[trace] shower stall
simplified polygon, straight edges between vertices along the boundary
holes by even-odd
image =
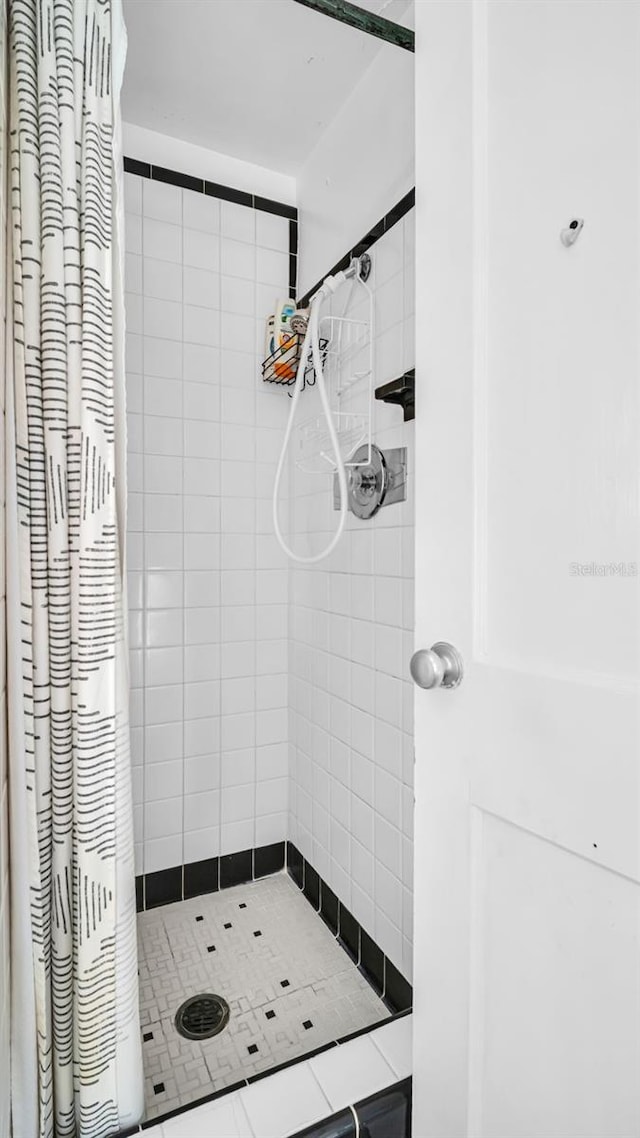
[[[123,98],[125,172],[128,454],[128,584],[131,663],[131,725],[145,1118],[160,1118],[297,1060],[308,1062],[335,1044],[398,1016],[409,1039],[412,966],[413,691],[407,667],[413,647],[413,505],[414,227],[411,52],[291,3],[251,6],[256,20],[286,18],[293,66],[315,50],[319,74],[298,76],[309,99],[317,102],[323,73],[356,52],[350,86],[293,158],[282,139],[265,159],[243,138],[256,128],[238,124],[234,159],[220,153],[215,122],[204,129],[202,111],[177,93],[166,71],[177,50],[168,33],[175,5],[164,5],[151,35],[143,2],[125,1],[130,46]],[[373,138],[381,113],[403,120],[392,170],[377,156],[375,188],[361,184],[357,138]],[[265,324],[282,298],[292,298],[301,314],[299,333],[284,345],[300,367],[278,368],[265,346]],[[197,7],[189,41],[240,34],[240,5]],[[411,1073],[407,1058],[396,1072],[371,1038],[366,1043],[383,1065],[382,1086]],[[180,97],[185,130],[161,131],[162,110]],[[393,106],[385,106],[380,87],[394,80]],[[319,173],[335,168],[337,191]]]

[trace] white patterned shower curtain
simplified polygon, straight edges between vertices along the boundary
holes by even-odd
[[[137,1001],[137,970],[124,591],[124,377],[120,207],[119,95],[127,43],[119,0],[10,0],[10,169],[7,286],[8,353],[6,376],[8,687],[12,937],[12,1106],[14,1138],[104,1138],[140,1118],[143,1099]]]

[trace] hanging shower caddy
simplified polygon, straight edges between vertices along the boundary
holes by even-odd
[[[297,371],[305,336],[294,332],[285,342],[262,362],[262,377],[264,382],[290,387],[295,384]],[[315,371],[312,360],[311,351],[308,351],[307,362],[305,369],[303,387],[309,387],[314,386],[316,381]],[[320,338],[320,348],[323,366],[325,361],[326,340]]]
[[[371,268],[371,258],[366,253],[357,259],[349,293],[342,315],[328,314],[320,317],[319,329],[323,358],[323,371],[340,450],[345,467],[352,468],[367,465],[371,460],[373,392],[373,337],[374,303],[373,293],[367,282]],[[292,444],[295,463],[305,473],[323,475],[336,471],[336,463],[324,414],[320,410],[296,426]],[[360,319],[346,315],[356,305],[362,310]],[[331,304],[335,307],[336,299],[331,297]]]

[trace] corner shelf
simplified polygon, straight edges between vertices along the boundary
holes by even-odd
[[[401,376],[375,389],[375,399],[400,406],[403,410],[403,418],[405,422],[415,419],[415,369],[410,369]]]

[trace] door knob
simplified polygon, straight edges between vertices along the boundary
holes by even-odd
[[[436,642],[429,650],[421,649],[415,652],[410,661],[410,669],[413,680],[419,686],[425,689],[440,688],[455,688],[460,684],[463,674],[462,658],[455,648],[447,642]]]

